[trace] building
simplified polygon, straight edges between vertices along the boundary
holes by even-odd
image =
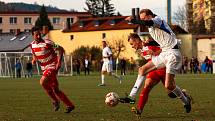
[[[207,33],[215,33],[214,22],[215,24],[215,0],[187,0],[187,3],[186,7],[187,5],[188,19],[188,26],[190,27],[188,27],[190,31],[192,30],[192,26],[194,23],[198,23],[201,19],[203,19],[205,23],[205,27],[207,31]],[[190,17],[191,16],[193,17]]]
[[[0,12],[0,33],[15,33],[16,30],[20,31],[29,32],[29,31],[35,23],[39,15],[39,13],[37,12],[17,11],[11,11],[9,12]],[[90,13],[86,12],[48,12],[48,16],[55,30],[56,29],[62,29],[68,20],[71,24],[76,22],[77,21],[82,18],[92,17],[92,15]]]

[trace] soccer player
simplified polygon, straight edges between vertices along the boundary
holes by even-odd
[[[129,21],[134,24],[137,24],[147,26],[149,31],[150,36],[159,44],[161,49],[162,49],[161,53],[157,56],[152,56],[152,60],[146,63],[146,64],[139,68],[139,72],[138,76],[137,81],[141,81],[146,79],[146,74],[153,70],[162,68],[166,67],[165,86],[165,87],[168,91],[173,93],[178,97],[180,98],[183,103],[187,113],[191,112],[191,101],[190,97],[184,94],[181,89],[177,86],[176,86],[174,78],[176,73],[180,70],[182,63],[182,57],[179,48],[179,43],[177,39],[176,40],[176,36],[170,28],[168,24],[162,19],[154,14],[153,13],[150,9],[142,9],[140,12],[140,20],[137,20],[132,17],[131,16],[126,18],[125,20]],[[142,111],[138,111],[136,112],[140,112]]]
[[[67,97],[59,88],[57,77],[57,73],[61,66],[61,61],[63,56],[64,50],[61,46],[55,44],[51,41],[47,39],[43,40],[41,36],[40,29],[36,27],[33,27],[31,31],[32,33],[33,39],[34,39],[30,46],[32,50],[33,57],[32,64],[35,64],[37,60],[39,63],[42,70],[43,74],[40,80],[40,84],[51,98],[53,102],[54,110],[54,111],[58,111],[60,107],[60,103],[59,99],[66,105],[66,109],[65,113],[70,113],[75,107],[74,105]],[[58,56],[55,51],[57,51],[59,52]]]
[[[107,72],[108,74],[113,76],[118,79],[121,84],[121,82],[122,80],[120,76],[119,76],[114,73],[113,72],[112,57],[112,53],[111,49],[107,46],[107,44],[105,40],[103,40],[102,43],[103,49],[102,53],[103,61],[101,73],[101,81],[102,83],[97,86],[105,86],[105,73]]]
[[[148,96],[152,88],[161,81],[162,81],[163,85],[165,84],[165,78],[166,72],[165,68],[161,68],[150,72],[147,74],[145,82],[144,87],[141,92],[137,107],[132,107],[132,111],[139,115],[141,114],[146,103],[148,99]],[[138,35],[133,33],[129,35],[128,40],[133,49],[139,50],[140,48],[141,52],[141,56],[148,61],[150,61],[152,57],[152,56],[159,55],[159,54],[161,51],[161,50],[158,44],[154,41],[149,41],[153,38],[149,37],[144,41],[142,41]],[[125,103],[131,103],[131,104],[135,103],[135,97],[137,93],[137,91],[141,88],[137,86],[139,85],[140,87],[141,85],[137,83],[142,83],[144,82],[136,81],[134,87],[131,91],[129,96],[132,98],[120,98],[120,102]],[[172,98],[176,98],[176,96],[174,93],[168,92],[169,93],[168,95]],[[182,92],[185,93],[187,92]]]

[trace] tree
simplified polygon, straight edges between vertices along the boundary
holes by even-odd
[[[44,26],[48,26],[49,30],[52,30],[53,28],[53,26],[52,26],[50,21],[48,17],[48,14],[47,14],[45,6],[43,5],[40,10],[40,15],[37,20],[36,19],[35,26],[36,26],[40,28],[42,28]]]
[[[91,13],[91,14],[95,16],[102,17],[113,16],[115,14],[115,10],[114,5],[109,2],[112,0],[86,0],[85,5],[86,3],[87,8],[84,8],[84,10]]]
[[[109,47],[111,48],[113,53],[116,58],[118,58],[121,52],[125,51],[126,49],[126,47],[124,41],[125,39],[126,41],[125,37],[121,37],[123,38],[113,38],[111,42],[108,43]]]
[[[176,23],[183,28],[187,28],[186,24],[187,18],[187,12],[186,7],[182,6],[181,7],[179,6],[176,12],[174,12],[173,18]]]

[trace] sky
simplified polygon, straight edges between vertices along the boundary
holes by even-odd
[[[111,3],[114,4],[115,9],[116,7],[116,12],[118,11],[123,15],[131,15],[131,8],[134,8],[139,7],[140,9],[143,8],[147,8],[151,9],[154,13],[166,19],[166,0],[111,0]],[[10,2],[18,2],[31,3],[35,3],[35,2],[40,5],[44,4],[45,5],[49,5],[57,7],[61,9],[68,9],[66,10],[74,9],[80,11],[84,11],[84,8],[86,8],[85,1],[87,0],[0,0],[7,3]],[[187,0],[172,0],[172,17],[175,11],[177,11],[178,7],[180,6],[184,6],[186,1]]]

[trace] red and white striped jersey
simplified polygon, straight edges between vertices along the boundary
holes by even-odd
[[[54,46],[54,42],[53,42],[50,40],[46,39],[39,43],[36,43],[36,41],[33,41],[30,46],[32,50],[33,55],[34,54],[40,65],[42,70],[43,71],[49,68],[55,68],[55,67],[57,63],[57,54],[55,53]]]
[[[152,57],[152,55],[147,54],[147,51],[152,50],[154,52],[161,50],[160,49],[160,47],[158,46],[143,46],[143,48],[141,50],[141,56],[143,57],[148,61],[150,61]]]

